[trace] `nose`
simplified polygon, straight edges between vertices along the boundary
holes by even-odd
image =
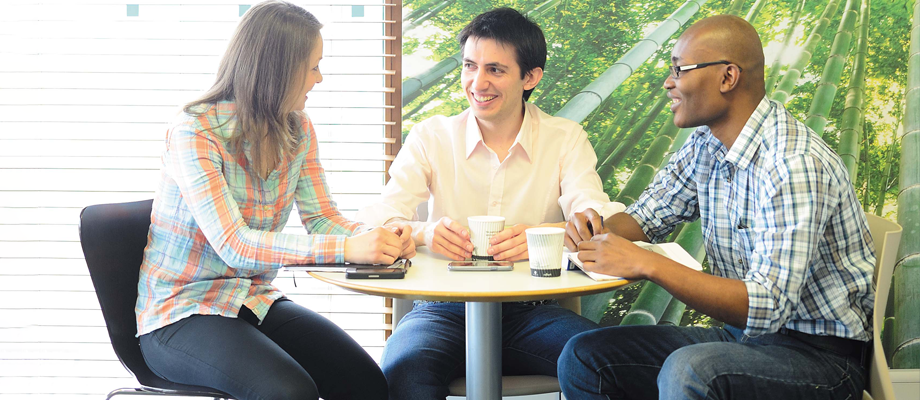
[[[317,69],[316,80],[315,84],[316,83],[320,83],[323,81],[323,77],[321,71],[322,70]]]
[[[490,84],[488,75],[485,72],[485,68],[479,68],[474,74],[472,87],[474,91],[482,91],[486,89]]]
[[[675,87],[675,83],[673,78],[669,73],[663,84],[663,88],[667,90],[669,90]]]

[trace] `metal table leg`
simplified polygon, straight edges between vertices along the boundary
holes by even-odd
[[[495,302],[466,302],[466,390],[468,399],[501,400],[501,303]]]

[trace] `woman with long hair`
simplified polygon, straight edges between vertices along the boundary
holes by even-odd
[[[148,240],[138,284],[137,321],[142,354],[152,371],[170,381],[219,389],[238,399],[386,399],[386,380],[372,358],[339,327],[318,314],[288,300],[272,283],[281,265],[311,263],[391,263],[400,257],[413,257],[415,250],[409,227],[396,229],[372,228],[344,219],[332,201],[317,151],[317,137],[304,110],[308,92],[323,79],[318,64],[322,56],[323,43],[318,19],[302,8],[282,1],[269,1],[253,6],[242,18],[221,61],[215,84],[199,99],[187,104],[166,138],[161,181],[155,197]],[[309,235],[281,234],[294,204]]]

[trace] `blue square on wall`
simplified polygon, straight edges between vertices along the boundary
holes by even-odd
[[[135,17],[139,16],[139,5],[137,4],[127,4],[127,16],[130,17]]]
[[[251,5],[239,5],[239,16],[243,16],[247,10],[251,8]]]
[[[365,15],[365,10],[363,5],[353,5],[352,8],[352,17],[364,17]]]

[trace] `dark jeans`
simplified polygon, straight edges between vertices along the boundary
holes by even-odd
[[[400,322],[393,334],[388,340],[381,361],[381,366],[388,380],[391,400],[424,400],[445,399],[448,394],[448,385],[452,380],[465,375],[465,303],[426,303],[417,305]],[[557,359],[568,339],[579,333],[598,328],[595,323],[559,305],[537,305],[518,303],[502,303],[502,375],[542,375],[555,376]]]
[[[748,337],[735,327],[710,328],[662,326],[620,326],[606,328],[578,335],[568,342],[559,360],[560,383],[566,398],[571,400],[594,399],[856,399],[861,399],[866,377],[860,343],[843,339],[777,333]],[[827,343],[837,346],[823,346]]]
[[[299,399],[387,399],[387,386],[383,374],[371,357],[344,331],[327,319],[314,312],[282,298],[273,304],[261,325],[250,309],[243,307],[237,319],[213,315],[194,315],[140,337],[140,347],[150,369],[159,376],[172,382],[211,387],[227,393],[240,400]]]

